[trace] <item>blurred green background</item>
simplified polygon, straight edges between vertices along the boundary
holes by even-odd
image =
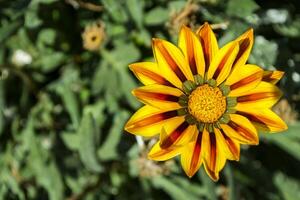
[[[264,199],[280,200],[300,200],[300,125],[298,121],[300,93],[300,0],[196,0],[192,1],[144,0],[104,0],[100,1],[84,0],[0,0],[0,198],[5,200],[18,199],[60,200],[95,199],[107,200],[112,199],[158,199],[192,200],[201,199],[215,200]],[[176,43],[178,30],[183,23],[195,29],[205,21],[211,22],[221,45],[233,39],[252,26],[255,32],[255,44],[249,62],[257,64],[266,69],[278,69],[287,72],[279,85],[286,94],[274,109],[291,126],[287,132],[273,135],[260,134],[261,141],[259,146],[243,146],[240,162],[228,162],[218,183],[212,182],[202,169],[191,179],[185,176],[177,160],[158,163],[147,160],[146,154],[152,141],[145,141],[123,132],[124,124],[131,114],[142,105],[132,97],[130,91],[140,84],[128,69],[128,63],[152,59],[151,37],[163,38]]]

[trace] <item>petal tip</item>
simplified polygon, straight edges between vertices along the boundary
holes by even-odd
[[[189,169],[191,170],[184,170],[185,174],[191,179],[195,174],[198,170],[193,170]]]
[[[128,65],[128,68],[132,71],[134,71],[136,66],[136,63],[132,63]]]
[[[136,93],[137,89],[133,89],[131,92],[132,95],[135,96],[136,96]]]

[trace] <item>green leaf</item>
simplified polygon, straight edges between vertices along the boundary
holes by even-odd
[[[43,47],[45,45],[53,45],[53,44],[55,41],[56,35],[55,30],[48,28],[44,29],[41,30],[39,34],[37,39],[37,43],[38,47]]]
[[[143,24],[143,9],[144,5],[143,4],[144,2],[140,0],[127,0],[126,3],[129,11],[132,18],[135,22],[138,28],[142,28]]]
[[[52,71],[61,65],[65,62],[66,58],[64,54],[60,52],[49,52],[51,53],[40,54],[40,57],[33,62],[34,66],[43,72],[50,72]]]
[[[37,14],[37,9],[35,8],[29,8],[25,14],[25,26],[29,28],[34,28],[41,25],[42,24],[42,20],[40,20]]]
[[[279,33],[285,36],[295,38],[300,36],[300,18],[295,19],[292,23],[286,24],[278,24],[274,26],[275,30]]]
[[[249,63],[254,63],[259,66],[264,67],[262,68],[267,69],[271,70],[276,60],[278,52],[278,47],[277,43],[268,40],[262,36],[257,36],[256,35],[253,49],[249,59]]]
[[[80,146],[81,142],[78,134],[76,133],[63,132],[62,134],[61,132],[61,136],[63,140],[65,145],[71,150],[78,150]]]
[[[26,126],[26,132],[23,134],[28,136],[26,138],[26,143],[30,149],[30,153],[27,159],[28,167],[31,169],[37,180],[37,183],[44,187],[47,191],[49,195],[49,199],[54,200],[63,198],[63,184],[61,179],[61,175],[56,165],[51,159],[50,163],[47,159],[49,156],[48,154],[49,152],[42,148],[41,143],[40,145],[41,140],[36,136],[33,125],[33,119],[29,119]]]
[[[5,101],[4,90],[5,92],[4,81],[2,80],[0,80],[0,137],[4,129],[5,122],[4,113],[5,105]]]
[[[128,19],[128,16],[127,16],[125,11],[124,11],[122,3],[124,1],[107,0],[102,0],[102,2],[105,8],[108,12],[115,22],[121,23],[125,23]]]
[[[58,1],[59,0],[37,0],[41,3],[48,4]]]
[[[185,199],[194,200],[198,199],[198,198],[182,188],[170,180],[162,176],[158,176],[151,179],[152,182],[154,187],[157,188],[164,190],[165,192],[169,194],[172,199],[177,200],[181,200]]]
[[[17,196],[20,200],[24,200],[25,198],[25,197],[20,186],[15,177],[13,177],[10,170],[6,168],[5,168],[0,171],[2,175],[0,179],[1,183],[1,185],[7,185],[9,189],[11,189],[13,194],[16,194]]]
[[[205,187],[195,182],[193,182],[189,179],[188,179],[184,176],[172,176],[172,182],[173,182],[181,188],[185,190],[186,190],[186,192],[196,197],[197,195],[198,199],[200,196],[205,196],[207,191]]]
[[[283,199],[286,200],[291,200],[300,199],[300,186],[299,181],[296,180],[287,176],[282,173],[278,172],[279,173],[276,173],[273,180],[278,189],[282,195]]]
[[[113,123],[111,130],[109,132],[107,137],[105,141],[101,147],[98,151],[98,154],[101,160],[109,160],[118,158],[117,147],[120,141],[121,135],[122,133],[123,135],[123,130],[125,122],[128,119],[129,115],[128,113],[124,111],[120,111],[114,116]]]
[[[226,179],[228,183],[229,192],[228,199],[233,200],[237,199],[237,194],[235,185],[234,176],[232,170],[231,163],[227,163],[224,170],[225,172]]]
[[[92,92],[94,95],[98,94],[104,90],[106,89],[106,85],[109,83],[109,79],[111,74],[107,62],[101,62],[98,66],[95,73],[94,74],[92,80]]]
[[[97,143],[96,138],[98,134],[99,136],[99,130],[95,123],[92,113],[86,110],[85,109],[84,113],[78,132],[79,142],[80,140],[79,154],[81,159],[83,163],[87,169],[98,173],[102,171],[102,167],[99,162],[96,153],[96,148]]]
[[[1,24],[0,31],[0,43],[1,43],[14,33],[18,28],[21,24],[21,22],[19,21],[14,21],[8,24]]]
[[[141,105],[139,101],[137,101],[134,97],[131,92],[137,85],[136,84],[131,77],[130,77],[128,72],[123,72],[123,74],[120,70],[120,82],[121,88],[125,97],[125,98],[130,105],[132,107],[136,109]]]
[[[70,88],[68,85],[64,85],[60,87],[59,86],[58,91],[61,97],[65,107],[69,114],[74,128],[77,128],[79,125],[80,117],[79,104],[77,98],[75,94]]]
[[[246,18],[259,8],[259,7],[254,0],[242,0],[244,1],[236,0],[230,0],[228,4],[227,5],[226,13],[229,15],[242,18]]]
[[[260,135],[260,137],[277,145],[284,150],[293,156],[297,159],[300,160],[300,153],[299,155],[300,149],[300,144],[299,146],[300,136],[299,131],[300,127],[300,123],[297,123],[293,125],[290,125],[287,131],[276,134],[271,134],[265,133]]]
[[[206,195],[208,199],[212,200],[216,200],[218,199],[216,193],[216,186],[214,182],[210,179],[203,168],[202,169],[198,171],[198,175],[203,183],[203,185],[206,190]]]
[[[150,25],[157,25],[166,23],[169,18],[169,13],[167,9],[160,7],[156,7],[148,12],[145,16],[145,24]]]

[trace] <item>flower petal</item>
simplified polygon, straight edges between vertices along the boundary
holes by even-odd
[[[178,109],[182,107],[178,104],[179,96],[183,95],[182,91],[176,88],[163,85],[155,84],[151,84],[153,85],[148,85],[137,88],[132,91],[133,95],[135,96],[142,102],[158,108],[165,109]]]
[[[199,169],[202,163],[201,153],[202,145],[202,132],[200,132],[196,134],[197,136],[193,141],[188,144],[182,149],[181,158],[181,164],[187,176],[188,176],[191,178]]]
[[[264,71],[264,72],[263,76],[262,81],[269,82],[275,85],[279,80],[283,77],[284,73],[283,71],[279,71],[275,70],[276,71]]]
[[[172,84],[168,81],[160,74],[159,69],[157,65],[157,63],[151,62],[141,62],[137,63],[134,63],[129,65],[130,70],[132,70],[135,75],[144,85],[155,84],[159,84],[163,85],[172,86]]]
[[[269,108],[273,106],[280,98],[282,96],[282,92],[279,89],[279,88],[274,85],[270,83],[264,82],[260,82],[255,88],[246,92],[244,92],[242,96],[238,96],[237,99],[238,105],[245,108],[249,107],[260,108]],[[231,96],[231,94],[228,95]]]
[[[239,49],[238,43],[236,42],[230,42],[219,50],[215,57],[212,61],[210,65],[208,70],[207,77],[209,79],[213,78],[217,81],[217,85],[221,84],[228,76],[230,73],[232,66],[232,65],[237,54]]]
[[[226,158],[230,159],[231,160],[239,160],[240,154],[240,144],[235,140],[234,139],[227,136],[222,129],[215,129],[216,140],[220,142],[220,147],[225,154]]]
[[[253,29],[251,28],[240,36],[234,41],[238,41],[239,45],[239,51],[234,62],[233,67],[233,68],[245,65],[247,60],[248,60],[249,55],[253,46],[254,37],[253,34]]]
[[[148,154],[148,158],[152,160],[160,161],[164,161],[172,158],[176,156],[181,153],[182,147],[169,148],[165,149],[161,148],[159,142],[157,142],[152,148]]]
[[[194,125],[190,125],[186,122],[184,122],[175,127],[163,127],[161,132],[160,139],[160,144],[161,148],[165,149],[170,147],[173,146],[180,146],[185,145],[191,141],[191,140],[194,136],[196,132],[197,127]]]
[[[224,166],[226,162],[226,157],[224,151],[222,151],[222,147],[220,141],[217,140],[216,137],[215,133],[209,133],[206,131],[203,132],[202,143],[202,148],[204,162],[204,166],[207,173],[215,182],[219,179],[219,172]]]
[[[232,72],[227,79],[225,84],[230,86],[231,91],[229,95],[232,96],[238,96],[256,87],[260,82],[262,78],[263,72],[263,70],[259,67],[255,65],[253,65],[247,64],[247,65],[240,67],[238,67],[234,68]]]
[[[241,108],[240,109],[238,105],[236,108],[238,110],[237,113],[238,114],[242,115],[248,118],[252,123],[259,131],[271,133],[283,131],[287,129],[288,128],[286,124],[279,116],[269,109],[268,108],[264,109]]]
[[[161,132],[162,126],[166,127],[175,125],[180,124],[184,121],[184,117],[182,116],[177,116],[177,111],[175,110],[160,109],[147,105],[141,108],[134,114],[132,116],[126,124],[125,126],[125,130],[133,134],[139,135],[147,137],[151,137]]]
[[[202,45],[205,62],[205,72],[207,72],[210,65],[210,64],[218,51],[219,48],[218,47],[217,39],[216,39],[215,35],[210,26],[206,21],[197,31],[197,34],[199,38]]]
[[[180,31],[179,39],[179,43],[178,45],[181,49],[190,67],[193,74],[194,75],[199,74],[203,76],[204,76],[205,70],[205,62],[201,44],[199,40],[195,34],[187,27],[183,25]]]
[[[231,121],[227,124],[221,124],[221,127],[225,134],[230,138],[232,138],[243,144],[257,145],[259,142],[258,134],[256,129],[252,123],[245,117],[241,115],[235,114],[230,114]]]
[[[171,43],[164,40],[158,39],[153,39],[153,49],[155,57],[162,74],[163,74],[165,78],[175,86],[179,88],[183,87],[182,86],[182,82],[186,81],[187,80],[193,80],[193,76],[191,71],[182,53],[179,48],[178,48]]]

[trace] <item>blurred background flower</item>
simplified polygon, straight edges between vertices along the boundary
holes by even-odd
[[[283,1],[279,0],[195,0],[191,1],[179,0],[126,0],[122,1],[108,0],[17,0],[0,2],[0,199],[139,199],[273,199],[300,199],[300,142],[299,127],[300,95],[299,91],[300,55],[300,1],[296,0]],[[250,27],[254,27],[255,37],[254,46],[249,61],[259,65],[266,70],[277,70],[285,71],[285,75],[278,85],[285,93],[284,99],[274,110],[289,123],[289,129],[286,133],[270,135],[261,134],[259,147],[245,147],[241,149],[241,158],[238,164],[232,163],[223,170],[217,183],[213,183],[201,170],[191,179],[186,178],[177,164],[149,162],[133,136],[123,132],[124,125],[131,114],[141,106],[129,92],[139,84],[128,68],[127,64],[143,60],[152,61],[151,37],[162,38],[176,43],[179,28],[183,23],[195,29],[206,21],[210,22],[217,36],[221,46],[238,36]],[[97,45],[89,49],[84,46],[83,31],[100,19],[105,26],[105,31],[97,28]],[[153,141],[145,140],[145,149],[152,147]]]

